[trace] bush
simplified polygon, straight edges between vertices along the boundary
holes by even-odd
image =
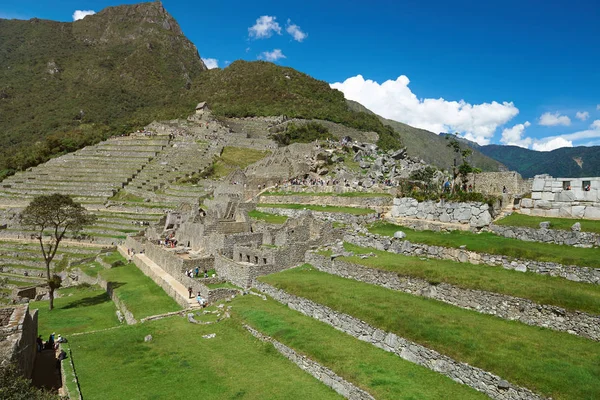
[[[17,367],[13,364],[0,366],[0,398],[6,400],[19,400],[23,399],[34,400],[58,400],[59,397],[53,393],[35,388],[31,383],[31,381],[23,377],[19,372]]]
[[[271,134],[272,137],[279,145],[286,146],[293,143],[309,143],[318,140],[332,139],[333,137],[325,126],[319,123],[313,122],[298,125],[292,122],[287,125],[285,130],[281,133]]]

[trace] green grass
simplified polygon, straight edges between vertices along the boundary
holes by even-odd
[[[100,264],[96,262],[90,262],[92,263],[87,263],[76,266],[76,268],[78,268],[87,275],[91,277],[97,277],[99,272],[105,268]]]
[[[240,289],[240,287],[234,285],[228,282],[221,282],[223,283],[209,284],[205,285],[210,289],[226,288],[229,289]]]
[[[111,252],[101,255],[102,260],[110,265],[114,263],[121,262],[126,263],[126,262],[125,258],[116,250]]]
[[[505,320],[452,306],[444,303],[322,273],[311,267],[304,266],[258,279],[293,294],[307,298],[341,312],[349,314],[385,331],[390,331],[461,361],[494,373],[509,381],[555,399],[592,399],[600,392],[600,348],[597,342],[568,334]]]
[[[287,221],[288,217],[259,211],[257,210],[253,210],[247,213],[252,218],[259,220],[269,223],[276,224],[282,224]]]
[[[105,280],[113,283],[115,286],[114,292],[126,306],[136,319],[140,319],[149,316],[180,310],[181,308],[166,292],[147,276],[136,267],[132,262],[128,264],[101,271],[100,276]]]
[[[523,273],[498,267],[494,267],[455,262],[448,260],[439,260],[400,255],[374,249],[360,247],[347,243],[343,245],[348,250],[354,252],[357,256],[337,258],[346,261],[372,268],[395,272],[400,276],[410,276],[420,278],[434,284],[442,282],[451,284],[458,287],[498,293],[529,299],[540,304],[549,304],[572,310],[578,310],[600,315],[600,285],[589,284],[570,281],[557,277],[537,274],[530,272]],[[358,254],[374,253],[376,257],[361,259]]]
[[[581,224],[581,231],[587,232],[591,232],[600,234],[600,221],[595,220],[560,218],[554,218],[530,216],[517,213],[513,213],[495,222],[496,225],[511,226],[533,228],[538,229],[540,223],[545,221],[550,222],[550,228],[552,229],[571,230],[572,225],[578,222]]]
[[[85,332],[113,327],[119,325],[114,304],[105,291],[96,286],[91,287],[77,287],[57,290],[62,297],[54,299],[54,308],[51,312],[48,308],[48,301],[30,302],[30,309],[39,309],[38,324],[38,332],[45,340],[53,331],[70,339],[69,335],[73,333]]]
[[[216,324],[205,326],[191,324],[181,317],[172,317],[141,324],[133,325],[110,331],[73,337],[71,341],[71,348],[83,396],[86,400],[135,399],[189,399],[193,398],[212,399],[289,399],[299,397],[310,399],[340,399],[341,397],[281,356],[272,345],[263,343],[255,339],[238,324],[230,319]],[[202,335],[216,333],[216,338],[203,339]],[[144,342],[144,337],[149,334],[153,336],[152,342]]]
[[[232,147],[228,146],[223,148],[221,155],[216,160],[214,167],[214,173],[212,177],[216,179],[227,176],[230,173],[234,171],[238,168],[243,169],[252,164],[262,159],[271,153],[270,151],[263,151],[247,148]]]
[[[117,201],[138,202],[144,202],[144,198],[141,197],[127,192],[123,190],[121,190],[114,195],[108,200]]]
[[[299,192],[277,191],[269,191],[262,194],[264,196],[310,196],[325,197],[329,196],[338,197],[346,197],[369,198],[388,197],[392,197],[389,193],[367,192],[347,192],[343,193],[325,192],[312,193],[310,192]]]
[[[387,223],[375,223],[369,228],[370,232],[387,236],[393,236],[394,232],[401,230],[406,233],[406,239],[412,242],[445,247],[458,248],[462,245],[466,245],[466,250],[497,255],[504,255],[510,257],[548,262],[554,262],[567,265],[575,265],[596,268],[600,268],[600,248],[579,248],[571,246],[532,242],[528,242],[498,236],[489,232],[475,233],[464,231],[453,231],[449,233],[426,231],[417,231],[409,228]]]
[[[234,318],[239,318],[264,334],[268,335],[330,369],[347,380],[367,391],[378,399],[466,399],[487,397],[442,375],[412,363],[354,338],[272,300],[265,301],[255,296],[245,296],[234,299],[233,307]]]
[[[67,354],[67,358],[62,362],[64,373],[65,373],[64,380],[67,392],[69,393],[69,398],[74,399],[78,398],[79,391],[78,386],[76,382],[76,377],[74,369],[72,363],[70,352],[70,343],[61,343],[61,347]]]
[[[370,214],[375,212],[374,210],[366,208],[335,206],[303,205],[305,204],[278,204],[260,203],[258,207],[280,208],[289,209],[297,209],[299,210],[306,209],[314,211],[322,212],[341,213],[345,213],[358,216]]]

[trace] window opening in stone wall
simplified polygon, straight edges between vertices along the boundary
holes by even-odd
[[[239,253],[239,261],[242,261],[242,253]]]
[[[591,187],[591,181],[582,181],[582,189],[585,191],[589,191]]]
[[[254,263],[257,264],[258,264],[258,256],[255,256],[254,259]]]
[[[571,182],[569,181],[563,181],[563,190],[571,190]]]
[[[263,258],[263,264],[267,265],[265,264],[267,264],[267,259],[265,258]]]
[[[250,255],[248,255],[246,256],[247,262],[250,262]]]

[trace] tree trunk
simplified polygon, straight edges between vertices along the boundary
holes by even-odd
[[[46,261],[46,267],[47,279],[47,283],[49,287],[49,310],[53,310],[54,291],[53,286],[50,279],[50,262],[47,258]]]
[[[51,310],[53,309],[54,291],[54,290],[51,286],[49,293],[49,310]]]

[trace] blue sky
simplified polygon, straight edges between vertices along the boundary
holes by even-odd
[[[494,2],[469,0],[439,1],[350,0],[285,2],[272,0],[192,2],[173,0],[164,0],[163,5],[179,22],[186,36],[195,43],[202,57],[221,67],[237,59],[254,60],[261,58],[292,67],[331,84],[345,93],[346,97],[356,100],[383,116],[437,132],[457,132],[482,144],[495,143],[513,144],[540,150],[550,150],[560,146],[600,145],[600,2],[573,0],[530,0]],[[76,10],[92,10],[97,12],[108,6],[136,2],[119,0],[54,1],[44,0],[3,0],[0,4],[0,17],[26,19],[34,17],[70,22]]]

